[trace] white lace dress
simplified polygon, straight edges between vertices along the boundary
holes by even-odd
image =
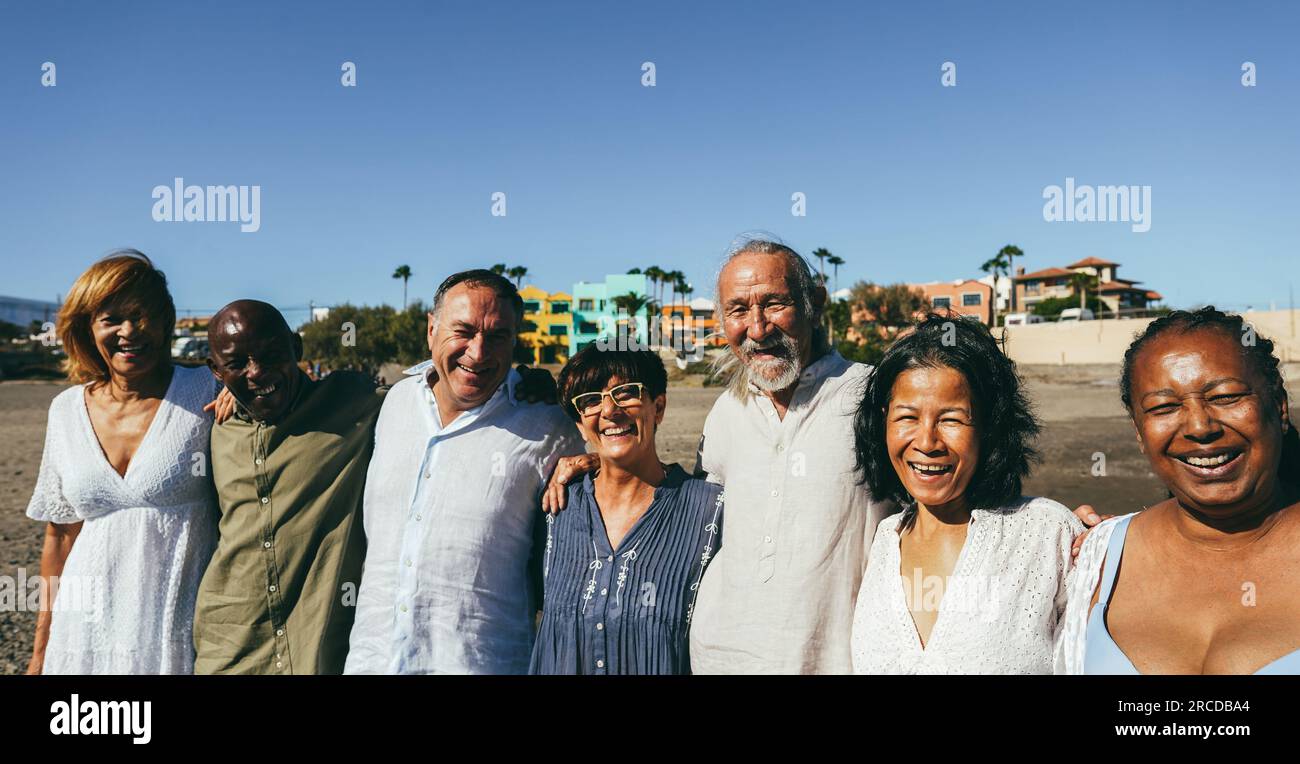
[[[855,674],[1049,674],[1053,672],[1053,640],[1065,606],[1072,540],[1084,527],[1065,506],[1046,498],[1024,498],[1020,503],[997,510],[974,510],[964,545],[946,588],[901,572],[898,528],[902,515],[897,513],[879,523],[855,606],[851,645]],[[905,597],[904,586],[913,587],[914,599],[932,599],[939,612],[927,645],[922,645]]]
[[[192,627],[197,586],[216,544],[218,510],[210,476],[208,443],[212,416],[201,410],[213,397],[216,385],[208,369],[176,367],[168,390],[125,475],[120,477],[108,462],[93,431],[81,384],[63,391],[51,402],[42,464],[27,514],[32,519],[60,523],[85,522],[67,558],[55,600],[43,671],[48,674],[160,674],[193,673]]]

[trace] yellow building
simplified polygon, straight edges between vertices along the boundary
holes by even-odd
[[[568,360],[569,338],[573,328],[572,319],[572,296],[562,292],[550,293],[531,285],[518,290],[524,304],[524,326],[519,339],[533,350],[534,364],[563,364]]]

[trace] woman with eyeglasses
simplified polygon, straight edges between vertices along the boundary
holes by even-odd
[[[531,674],[689,674],[690,670],[688,631],[696,593],[707,565],[721,544],[722,486],[689,476],[679,465],[663,465],[656,451],[655,434],[665,412],[667,379],[662,360],[654,352],[602,349],[598,342],[576,353],[557,378],[561,402],[600,461],[596,471],[568,487],[568,509],[557,516],[547,515],[547,534],[543,560],[544,599],[542,621],[532,654]]]

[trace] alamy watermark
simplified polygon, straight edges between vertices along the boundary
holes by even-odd
[[[212,186],[186,185],[183,178],[175,177],[173,186],[159,185],[153,188],[152,197],[155,201],[152,210],[153,220],[157,222],[239,222],[241,232],[257,232],[260,228],[260,207],[261,185],[244,185]]]
[[[28,577],[25,568],[19,567],[16,576],[0,575],[0,612],[39,612],[47,610],[55,612],[77,612],[85,615],[85,620],[96,624],[101,617],[105,596],[104,580],[97,576],[54,576],[47,578],[38,575]],[[42,583],[48,583],[52,605],[41,597]]]
[[[1047,200],[1043,208],[1043,220],[1050,222],[1131,222],[1131,231],[1143,233],[1149,231],[1151,224],[1151,185],[1107,186],[1076,185],[1074,177],[1067,177],[1064,187],[1050,184],[1043,189],[1042,197]]]

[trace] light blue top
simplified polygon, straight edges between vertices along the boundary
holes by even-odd
[[[1084,666],[1084,673],[1091,675],[1136,675],[1140,673],[1111,637],[1105,620],[1130,521],[1134,515],[1130,515],[1117,522],[1109,540],[1102,576],[1098,602],[1088,617]],[[1300,674],[1300,650],[1296,650],[1273,661],[1254,673],[1258,675],[1291,675]]]

